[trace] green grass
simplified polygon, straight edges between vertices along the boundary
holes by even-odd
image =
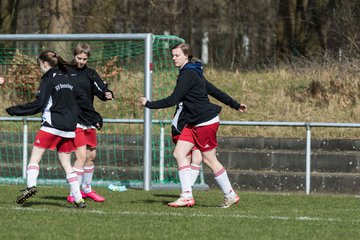
[[[64,187],[51,187],[39,186],[39,193],[23,206],[15,204],[15,199],[22,186],[14,185],[0,186],[0,199],[1,225],[0,239],[118,239],[277,239],[343,239],[357,239],[360,234],[360,200],[354,196],[334,195],[308,195],[296,193],[285,194],[248,192],[240,192],[241,200],[240,204],[229,209],[219,209],[215,207],[223,199],[220,190],[198,191],[194,192],[197,203],[193,208],[168,208],[166,203],[177,198],[179,191],[156,191],[130,190],[123,192],[112,192],[104,188],[97,188],[98,192],[106,197],[106,201],[102,203],[97,203],[87,200],[87,209],[69,209],[65,199],[68,190]]]

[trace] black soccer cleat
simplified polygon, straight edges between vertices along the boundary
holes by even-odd
[[[71,208],[85,208],[86,206],[86,204],[84,200],[82,199],[78,201],[79,202],[74,201],[71,206]]]
[[[34,195],[38,192],[36,186],[32,186],[34,187],[29,187],[25,189],[21,190],[23,192],[17,197],[16,201],[18,204],[22,204],[26,202],[28,198],[29,198]]]

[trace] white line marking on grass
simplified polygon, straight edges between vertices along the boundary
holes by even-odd
[[[8,210],[21,211],[32,211],[36,212],[47,211],[55,212],[53,211],[64,212],[70,212],[79,211],[79,213],[84,214],[88,213],[91,214],[112,215],[110,214],[121,215],[148,216],[163,216],[186,217],[197,217],[220,218],[235,218],[250,219],[267,220],[265,219],[288,221],[288,220],[305,221],[309,221],[332,222],[345,222],[345,220],[340,218],[325,218],[302,216],[297,217],[275,216],[258,216],[254,215],[232,214],[219,214],[191,213],[165,212],[147,212],[125,211],[107,211],[93,210],[87,211],[89,210],[75,209],[54,209],[42,208],[20,207],[16,207],[10,208],[0,207],[0,209]],[[352,223],[360,223],[360,219],[358,219],[349,221]]]

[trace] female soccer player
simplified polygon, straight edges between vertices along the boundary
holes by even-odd
[[[186,126],[182,130],[175,147],[174,156],[177,161],[179,173],[179,177],[182,190],[180,198],[175,201],[168,204],[171,207],[193,206],[195,203],[192,193],[190,163],[186,156],[195,145],[201,151],[203,160],[211,169],[219,186],[224,194],[224,202],[219,206],[222,208],[227,208],[239,202],[240,198],[234,191],[231,185],[225,169],[216,157],[216,147],[218,146],[216,138],[216,133],[219,126],[219,119],[218,115],[221,111],[221,107],[211,103],[208,98],[205,79],[199,73],[198,68],[195,63],[191,61],[193,57],[192,52],[188,44],[183,43],[176,46],[172,49],[172,55],[175,66],[180,69],[175,88],[170,96],[160,100],[150,102],[144,97],[140,97],[139,102],[144,106],[153,109],[165,108],[170,107],[182,102]],[[240,103],[239,112],[246,112],[246,105]]]
[[[241,112],[241,104],[239,103],[230,96],[216,87],[208,81],[206,79],[203,75],[202,63],[198,60],[193,58],[192,60],[194,64],[184,65],[190,68],[193,67],[197,71],[200,76],[204,78],[208,95],[209,95],[221,102],[236,110]],[[186,124],[186,120],[184,115],[183,106],[182,102],[176,105],[176,110],[172,122],[172,141],[176,144],[182,130]],[[191,167],[191,187],[195,184],[201,168],[202,156],[201,152],[194,146],[192,150],[187,155],[188,160],[191,164],[190,169]]]
[[[96,156],[97,139],[95,126],[88,123],[91,122],[92,116],[85,113],[82,110],[79,114],[79,121],[76,130],[75,142],[77,149],[75,152],[76,158],[73,168],[77,175],[82,187],[81,195],[85,198],[90,198],[97,202],[102,202],[106,199],[94,191],[91,186],[94,172],[94,160]],[[93,104],[94,96],[96,96],[103,101],[112,100],[114,97],[113,92],[109,90],[107,85],[95,70],[87,66],[88,59],[91,51],[89,44],[83,43],[78,43],[73,50],[74,59],[72,61],[72,68],[69,75],[75,76],[74,83],[84,91],[89,101]],[[74,200],[73,194],[70,194],[67,198],[67,202],[73,202]]]
[[[76,149],[74,141],[76,125],[78,121],[78,110],[80,106],[83,111],[90,113],[94,116],[92,123],[98,127],[102,127],[102,118],[93,108],[81,89],[77,88],[73,83],[70,78],[65,75],[66,70],[65,66],[66,62],[54,52],[50,51],[43,51],[38,58],[38,63],[41,70],[44,75],[42,76],[38,92],[35,100],[26,104],[10,107],[6,109],[7,113],[12,116],[15,115],[19,116],[32,115],[42,112],[42,121],[40,130],[36,135],[29,163],[27,169],[27,186],[17,198],[16,202],[20,204],[26,202],[28,198],[36,194],[37,190],[36,186],[39,173],[39,163],[47,148],[51,150],[57,149],[60,162],[66,174],[66,178],[71,190],[74,195],[74,201],[73,206],[76,208],[84,208],[86,205],[80,193],[80,187],[76,173],[72,170],[70,155]]]

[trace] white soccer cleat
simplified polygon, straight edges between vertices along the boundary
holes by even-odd
[[[220,205],[218,206],[221,208],[228,208],[234,204],[238,204],[240,200],[240,198],[237,194],[232,198],[225,197],[224,200],[224,202]]]
[[[171,207],[191,207],[195,205],[195,201],[194,198],[189,198],[181,197],[175,201],[168,203],[168,206]]]

